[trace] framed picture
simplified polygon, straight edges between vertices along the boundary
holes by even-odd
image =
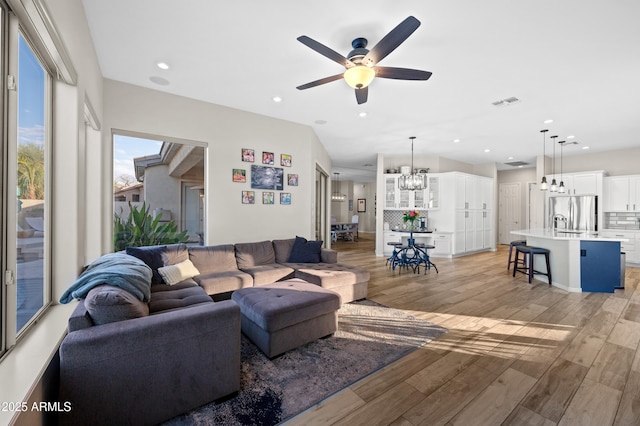
[[[284,178],[283,169],[281,168],[267,167],[265,166],[251,165],[251,188],[255,189],[259,189],[282,190],[284,184],[283,182]]]
[[[255,191],[242,191],[242,204],[255,204]]]
[[[360,198],[362,199],[357,199],[357,212],[366,212],[366,199],[364,199]]]
[[[280,204],[285,205],[290,205],[291,203],[291,193],[286,193],[282,192],[284,193],[280,193]]]
[[[262,195],[263,200],[263,204],[274,204],[274,192],[263,192]]]
[[[298,174],[288,174],[287,177],[287,184],[290,186],[298,186]]]
[[[242,182],[242,183],[246,182],[246,170],[244,169],[233,169],[233,182]]]
[[[291,167],[292,160],[292,156],[287,154],[281,154],[281,163],[280,161],[281,166],[287,167]]]
[[[242,161],[245,162],[249,162],[253,163],[255,160],[255,156],[254,151],[255,150],[251,149],[242,148]]]
[[[274,163],[274,159],[275,157],[273,152],[263,152],[262,155],[262,163],[264,164],[273,165]]]

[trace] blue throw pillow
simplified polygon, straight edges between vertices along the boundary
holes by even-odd
[[[308,241],[304,238],[296,236],[288,261],[292,263],[319,263],[321,259],[320,253],[323,241]]]
[[[164,266],[163,254],[166,250],[167,246],[163,245],[161,246],[129,247],[126,247],[126,253],[143,261],[148,266],[151,268],[153,274],[151,283],[154,285],[157,284],[164,284],[164,281],[157,269]]]

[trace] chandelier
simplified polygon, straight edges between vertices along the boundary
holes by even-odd
[[[398,188],[401,190],[422,190],[426,188],[425,178],[424,174],[419,174],[415,173],[413,161],[413,148],[415,136],[409,138],[411,141],[411,167],[408,172],[406,167],[401,167],[402,175],[398,179]]]
[[[346,195],[341,193],[340,189],[340,185],[339,174],[341,173],[334,173],[335,177],[334,183],[335,185],[335,190],[332,194],[331,199],[334,202],[344,202],[346,198]]]

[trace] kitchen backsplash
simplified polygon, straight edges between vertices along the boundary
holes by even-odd
[[[619,229],[636,230],[640,229],[640,212],[605,212],[604,223],[604,229]]]
[[[383,217],[383,222],[389,224],[389,229],[393,229],[398,225],[401,229],[404,225],[403,218],[404,211],[400,210],[384,210]],[[432,229],[433,227],[428,218],[428,210],[418,210],[420,217],[427,217],[427,228]],[[419,221],[415,221],[415,227],[419,227]],[[409,226],[407,222],[407,230]]]

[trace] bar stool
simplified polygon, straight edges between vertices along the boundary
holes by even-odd
[[[515,277],[516,271],[528,274],[528,282],[531,283],[534,274],[547,275],[549,285],[551,285],[552,281],[550,266],[550,250],[545,248],[535,247],[525,245],[523,246],[516,246],[516,251],[515,255],[513,277]],[[547,272],[536,271],[534,268],[534,257],[539,254],[543,254],[545,258]],[[519,258],[521,252],[523,255],[523,259]],[[518,266],[520,264],[523,266]]]
[[[509,254],[508,263],[508,270],[509,270],[512,263],[516,263],[512,259],[512,252],[514,247],[518,246],[522,246],[526,245],[526,240],[518,240],[510,242]]]
[[[392,253],[386,261],[388,267],[390,263],[391,269],[395,269],[399,260],[398,258],[399,248],[404,244],[400,242],[388,242],[387,245],[392,246],[393,246],[393,251]]]

